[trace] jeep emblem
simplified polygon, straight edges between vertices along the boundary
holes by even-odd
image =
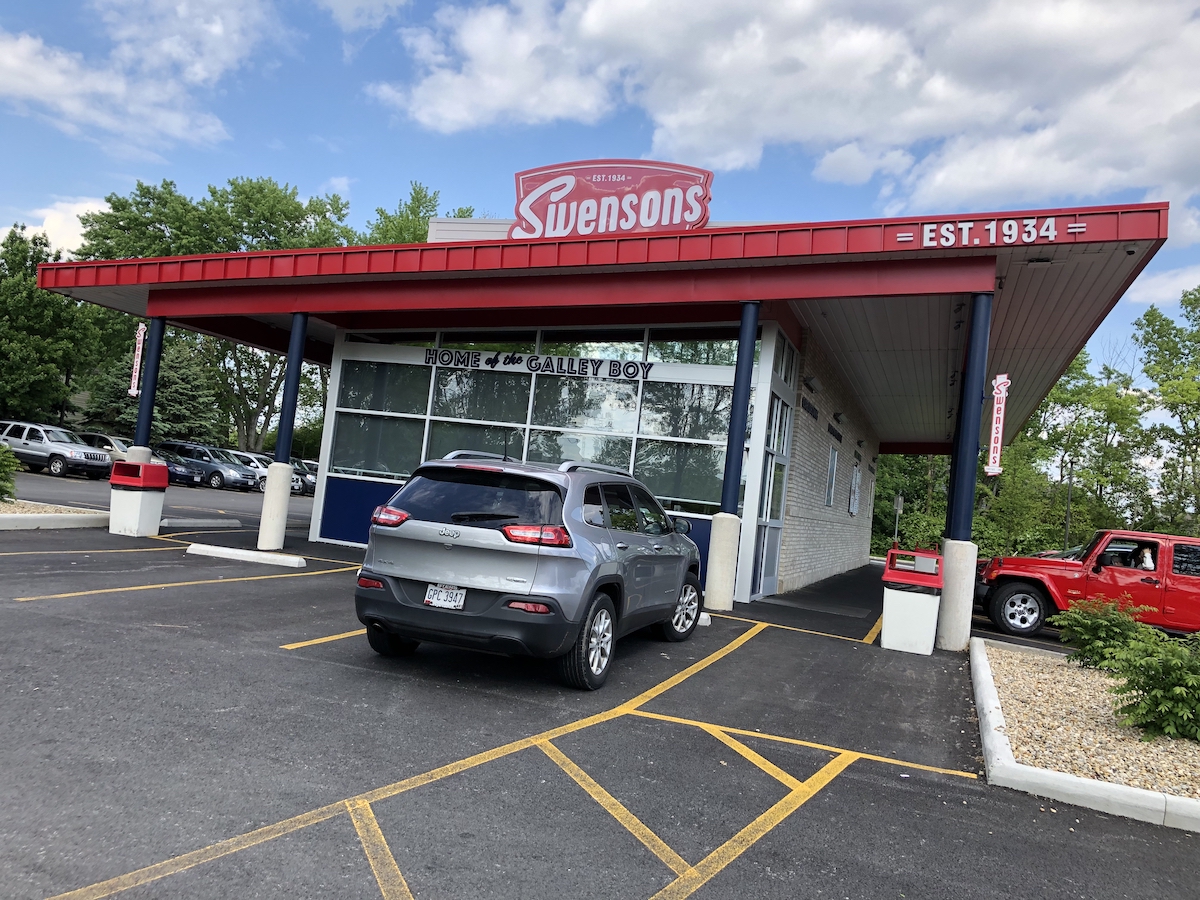
[[[439,531],[439,535],[452,538],[458,538],[462,532],[458,530],[443,526]]]

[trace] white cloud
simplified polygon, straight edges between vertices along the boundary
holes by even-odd
[[[82,213],[108,209],[107,203],[101,198],[79,197],[58,200],[47,207],[32,211],[32,216],[42,218],[41,226],[30,226],[32,231],[45,232],[54,247],[68,253],[77,249],[83,240],[82,227],[78,218]]]
[[[331,14],[334,20],[344,32],[378,28],[398,10],[406,4],[407,0],[316,0],[317,5]]]
[[[345,198],[349,193],[351,184],[353,179],[347,176],[333,176],[321,185],[319,189],[319,193],[335,193]]]
[[[1125,299],[1132,303],[1145,304],[1173,305],[1179,301],[1182,293],[1200,286],[1200,264],[1169,270],[1151,275],[1142,274],[1125,294]]]
[[[926,209],[1095,197],[1131,190],[1181,203],[1200,194],[1200,85],[1193,62],[1200,57],[1200,19],[1191,0],[1135,4],[1089,0],[741,0],[737,5],[721,0],[494,0],[471,6],[443,6],[426,27],[404,30],[403,40],[419,71],[412,84],[372,84],[372,95],[433,130],[450,133],[497,123],[596,122],[620,106],[639,108],[655,126],[651,154],[729,169],[754,167],[769,144],[796,144],[817,158],[815,177],[855,184],[875,178],[892,208]],[[1173,212],[1174,236],[1200,240],[1200,219],[1192,208]]]
[[[243,65],[264,35],[277,34],[271,0],[94,0],[113,44],[108,58],[93,60],[46,43],[41,37],[0,30],[0,98],[20,113],[39,115],[69,134],[97,138],[125,152],[150,153],[151,148],[175,142],[212,143],[229,137],[220,118],[199,108],[196,93],[212,86],[228,73]]]

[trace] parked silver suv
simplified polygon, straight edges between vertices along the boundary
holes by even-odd
[[[85,474],[90,479],[97,480],[108,476],[113,465],[109,454],[91,447],[72,431],[55,426],[20,422],[10,423],[0,423],[0,442],[9,446],[15,456],[33,472],[41,472],[45,467],[52,475],[62,476],[72,472]]]
[[[595,690],[609,675],[616,638],[653,624],[667,641],[687,640],[697,625],[702,603],[699,554],[686,519],[671,520],[643,484],[621,472],[569,461],[557,469],[499,459],[449,458],[420,465],[400,492],[373,513],[368,546],[355,593],[356,611],[373,649],[386,656],[408,655],[423,641],[558,659],[562,676],[573,687]]]

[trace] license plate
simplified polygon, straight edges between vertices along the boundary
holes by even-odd
[[[201,480],[201,476],[193,476],[194,483],[195,482],[199,484]]]
[[[464,606],[466,590],[450,584],[428,584],[424,604],[440,608],[460,610]]]

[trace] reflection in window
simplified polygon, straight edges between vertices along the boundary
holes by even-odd
[[[602,488],[609,512],[609,527],[616,530],[631,532],[638,532],[638,518],[626,485],[606,485]]]
[[[565,376],[538,375],[536,382],[533,415],[533,423],[539,425],[614,431],[631,434],[635,431],[637,400],[637,383],[629,381]]]
[[[604,515],[599,486],[592,485],[586,489],[581,510],[583,519],[586,524],[598,527],[605,527]]]
[[[478,351],[497,351],[529,355],[535,352],[536,332],[443,332],[440,347],[448,349]]]
[[[724,447],[659,440],[639,440],[635,456],[634,475],[649,487],[654,495],[669,502],[675,498],[719,505],[721,494],[725,452]]]
[[[836,447],[830,447],[827,475],[827,486],[824,506],[831,507],[833,502],[835,487],[836,475],[838,452]]]
[[[531,376],[519,373],[497,372],[469,369],[450,369],[438,368],[435,383],[432,414],[443,417],[524,423],[527,417]]]
[[[501,426],[486,426],[433,421],[430,425],[430,434],[427,459],[438,459],[455,450],[471,450],[506,455],[513,460],[520,460],[523,452],[524,430],[520,428],[508,428]]]
[[[341,381],[338,394],[338,407],[379,410],[389,412],[424,414],[427,408],[430,371],[429,367],[368,361],[348,360],[343,363]]]
[[[1174,574],[1196,577],[1200,577],[1200,545],[1194,545],[1177,543],[1174,548],[1174,554],[1172,570]]]
[[[639,361],[643,360],[644,330],[606,330],[589,329],[585,331],[543,331],[540,354],[556,356],[577,356],[626,361]]]
[[[651,330],[647,359],[654,362],[730,366],[735,365],[738,345],[738,327],[723,326],[712,328],[676,328]],[[758,356],[758,345],[756,341],[756,360]]]
[[[420,420],[338,413],[336,417],[335,434],[331,456],[330,471],[339,473],[401,479],[407,478],[419,463],[424,430],[424,421]]]
[[[575,460],[613,466],[628,471],[633,439],[553,431],[533,430],[530,435],[528,461],[558,463],[569,460]]]
[[[642,524],[642,532],[649,535],[661,535],[669,533],[671,529],[669,520],[652,497],[645,490],[633,486],[632,491],[635,502],[639,510]]]
[[[661,382],[644,384],[640,429],[641,434],[709,440],[725,440],[728,436],[733,390],[731,386],[704,385]]]
[[[774,520],[782,519],[786,489],[786,463],[775,461],[773,465],[773,475],[770,498],[769,519]]]

